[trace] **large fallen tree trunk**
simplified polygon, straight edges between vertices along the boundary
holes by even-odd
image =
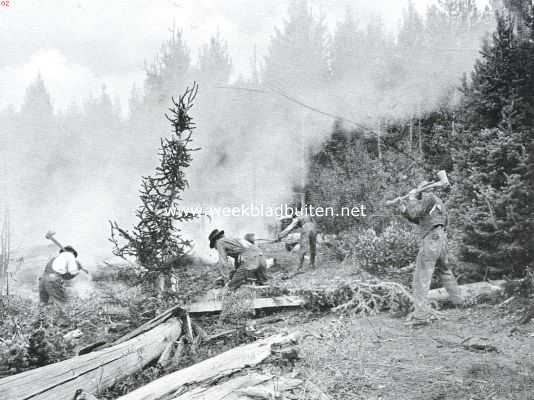
[[[179,306],[175,306],[168,309],[127,334],[123,336],[111,343],[101,342],[95,343],[83,348],[79,352],[79,356],[96,350],[100,350],[106,348],[120,344],[151,330],[152,329],[173,317],[183,318],[187,314],[185,310]]]
[[[478,282],[459,286],[462,296],[467,303],[474,303],[478,300],[484,298],[493,298],[503,293],[505,281],[501,280],[502,281],[484,282]],[[447,301],[448,297],[447,291],[443,288],[429,290],[429,298],[431,301],[435,301],[439,303]]]
[[[267,309],[290,308],[297,308],[306,304],[306,300],[300,296],[278,296],[280,297],[260,298],[254,298],[253,303],[254,309]],[[194,303],[185,307],[189,314],[202,314],[219,313],[223,308],[223,301],[203,301],[205,302]]]
[[[492,282],[478,282],[459,286],[466,303],[471,303],[482,297],[493,297],[502,293],[503,287],[505,281],[496,281]],[[308,303],[306,297],[311,297],[304,295],[287,295],[277,297],[257,298],[253,300],[254,310],[263,309],[296,308],[304,306]],[[206,314],[219,313],[223,308],[223,301],[212,300],[214,301],[205,301],[191,304],[185,307],[189,314]],[[429,299],[441,303],[448,301],[448,294],[444,288],[434,289],[429,291]],[[317,293],[324,292],[321,290],[312,290]]]
[[[0,379],[0,399],[13,400],[72,400],[77,389],[83,389],[90,393],[95,394],[122,379],[140,370],[152,361],[156,360],[167,347],[169,343],[178,339],[182,332],[182,321],[173,317],[145,332],[139,334],[114,346],[26,372]]]
[[[266,338],[244,346],[237,347],[184,369],[175,372],[158,379],[116,400],[156,400],[164,398],[169,398],[173,395],[180,395],[180,391],[186,387],[192,385],[198,385],[210,381],[214,381],[226,376],[233,374],[247,367],[258,365],[272,355],[272,347],[287,344],[295,341],[298,337],[298,333],[294,333],[289,335],[277,335]]]

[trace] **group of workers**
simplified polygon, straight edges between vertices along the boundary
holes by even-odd
[[[399,213],[409,221],[419,226],[419,247],[413,279],[414,310],[409,317],[413,324],[426,324],[434,317],[428,302],[428,295],[433,274],[437,272],[443,286],[447,291],[450,301],[456,305],[463,305],[463,300],[456,280],[449,266],[447,233],[448,213],[444,203],[435,193],[424,193],[419,190],[429,183],[425,181],[409,192],[407,199],[398,203]],[[237,288],[248,280],[255,281],[261,284],[267,282],[266,265],[262,250],[256,245],[252,234],[247,234],[244,239],[229,239],[224,236],[224,232],[216,229],[209,234],[210,248],[216,249],[219,255],[219,265],[228,267],[232,271],[228,285],[232,289]],[[309,255],[311,268],[315,268],[317,233],[317,224],[310,215],[293,215],[292,221],[277,237],[278,242],[293,231],[300,231],[299,250],[299,270],[303,269],[305,257]],[[228,256],[234,259],[233,266],[229,261]]]
[[[253,282],[261,285],[266,283],[268,279],[267,274],[267,264],[263,252],[260,247],[256,245],[254,233],[247,233],[243,239],[237,238],[226,238],[223,230],[214,229],[208,236],[210,247],[218,252],[219,259],[217,265],[231,271],[229,277],[228,288],[235,289],[247,282]],[[305,258],[309,253],[311,268],[315,268],[316,247],[317,233],[317,225],[311,216],[293,214],[291,223],[281,232],[277,236],[276,241],[280,241],[292,232],[296,231],[300,231],[299,250],[299,270],[303,269]],[[225,272],[221,269],[221,275],[225,276]],[[233,264],[229,259],[233,258]]]
[[[422,193],[414,188],[409,194],[407,199],[399,203],[399,212],[409,221],[420,226],[420,246],[416,261],[416,266],[413,278],[414,311],[410,317],[415,321],[428,321],[432,316],[427,299],[433,273],[437,271],[452,303],[459,305],[463,302],[457,282],[448,265],[447,231],[448,213],[443,201],[434,193]],[[219,258],[218,264],[222,276],[227,277],[227,284],[230,289],[236,289],[248,281],[263,285],[268,281],[267,264],[262,250],[256,243],[254,234],[247,234],[243,239],[226,237],[224,231],[216,229],[209,234],[209,247],[217,251]],[[82,268],[77,260],[78,252],[70,246],[63,247],[59,254],[48,262],[39,283],[40,301],[45,304],[51,301],[62,303],[66,300],[64,282],[75,277]],[[299,249],[298,253],[299,261],[298,270],[303,271],[305,257],[309,255],[310,267],[315,268],[317,236],[317,224],[311,216],[294,214],[289,225],[278,234],[275,241],[280,241],[294,231],[300,232]]]

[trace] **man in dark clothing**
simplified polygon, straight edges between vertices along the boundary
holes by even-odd
[[[420,247],[416,261],[416,267],[413,279],[413,287],[415,300],[413,318],[415,320],[427,320],[429,316],[428,294],[434,269],[437,270],[442,283],[447,292],[452,303],[459,305],[463,302],[456,280],[448,264],[448,250],[447,233],[448,215],[447,210],[442,200],[433,193],[421,193],[415,188],[409,194],[408,200],[400,203],[400,212],[409,221],[419,226],[419,232]],[[423,182],[418,188],[425,186],[428,182]]]
[[[299,251],[299,271],[303,266],[305,257],[308,252],[310,256],[310,264],[311,268],[315,268],[316,247],[317,233],[317,225],[310,215],[297,216],[297,214],[293,214],[293,221],[277,236],[279,241],[293,231],[300,230]]]
[[[78,254],[74,248],[70,246],[65,246],[58,255],[49,260],[42,276],[39,280],[39,289],[40,303],[47,304],[51,303],[60,304],[67,302],[67,298],[64,286],[65,281],[73,279],[81,271],[81,266],[76,258]]]
[[[219,264],[233,271],[230,274],[230,281],[228,285],[231,289],[235,289],[250,280],[254,281],[260,284],[266,283],[268,279],[266,272],[266,262],[262,250],[253,243],[253,239],[249,234],[247,239],[227,238],[224,235],[224,231],[220,231],[216,229],[209,234],[210,248],[217,250],[219,257]],[[234,265],[229,261],[229,257],[234,258]],[[220,274],[225,275],[222,269]]]

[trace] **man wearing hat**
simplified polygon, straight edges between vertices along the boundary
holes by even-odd
[[[44,304],[54,303],[59,304],[65,303],[67,300],[64,284],[65,280],[71,280],[80,272],[81,266],[77,260],[77,251],[71,246],[66,246],[60,250],[59,254],[48,261],[43,274],[39,281],[39,290],[40,302]]]
[[[305,256],[308,252],[310,256],[310,264],[311,268],[315,268],[316,245],[317,235],[317,225],[311,216],[307,215],[298,216],[295,212],[292,216],[292,221],[278,236],[278,241],[279,241],[293,231],[300,229],[300,238],[299,243],[300,247],[299,252],[299,265],[298,269],[301,270],[304,263]],[[286,245],[286,249],[290,250],[293,247]]]
[[[247,234],[244,239],[230,238],[225,237],[223,230],[214,229],[209,236],[210,248],[216,249],[219,255],[219,264],[226,267],[232,271],[230,274],[230,281],[228,285],[231,289],[236,289],[248,280],[253,280],[261,284],[265,283],[268,279],[266,272],[266,262],[261,249],[255,245],[254,234]],[[229,261],[229,257],[234,258],[234,265]],[[224,275],[222,269],[220,274]]]
[[[437,269],[443,286],[447,291],[452,304],[461,305],[463,301],[455,278],[448,264],[448,248],[447,235],[448,213],[443,201],[433,193],[423,193],[418,190],[429,184],[425,180],[417,188],[410,191],[407,200],[400,203],[400,212],[407,220],[419,226],[419,234],[420,246],[416,261],[416,267],[413,278],[413,288],[415,300],[414,311],[411,317],[416,322],[427,322],[430,316],[428,301],[428,294],[434,269]]]

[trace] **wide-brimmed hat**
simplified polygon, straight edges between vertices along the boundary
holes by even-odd
[[[255,234],[253,233],[248,233],[244,235],[244,239],[249,242],[253,244],[255,243]]]
[[[209,238],[210,248],[214,248],[215,246],[216,241],[221,238],[224,234],[224,232],[223,230],[219,231],[218,229],[214,229],[209,235],[208,240]]]
[[[66,246],[64,246],[60,251],[60,253],[67,251],[72,253],[75,257],[76,259],[78,255],[77,251],[71,246],[69,245]]]

